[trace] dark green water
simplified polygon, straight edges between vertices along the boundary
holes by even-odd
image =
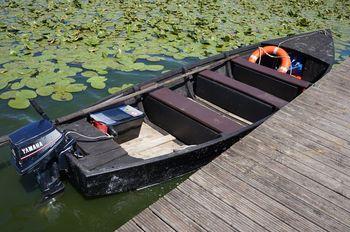
[[[95,199],[86,199],[79,193],[66,181],[66,188],[63,194],[57,197],[49,203],[42,205],[36,204],[40,198],[40,190],[30,188],[30,182],[18,176],[14,169],[9,163],[10,153],[9,148],[0,148],[0,155],[0,231],[92,231],[111,231],[117,228],[147,206],[169,191],[189,176],[188,175],[159,185],[138,191],[126,193]],[[39,98],[38,101],[46,110],[52,118],[66,114],[93,103],[107,95],[106,91],[98,91],[90,88],[88,91],[76,94],[74,100],[70,102],[55,102],[47,98]],[[0,101],[0,134],[5,134],[31,121],[39,119],[32,109],[24,110],[15,110],[8,107],[5,101]],[[125,73],[114,71],[109,74],[108,84],[113,86],[127,82],[137,83],[153,77],[160,73],[143,72]],[[350,43],[346,43],[341,41],[336,41],[337,47],[337,61],[341,61],[350,55]],[[173,69],[181,65],[179,61],[170,60],[163,63],[169,69]],[[183,62],[193,62],[193,60],[187,60]]]

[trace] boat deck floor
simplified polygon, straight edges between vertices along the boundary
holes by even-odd
[[[139,137],[123,143],[122,142],[121,146],[126,152],[127,150],[128,155],[136,158],[147,159],[171,153],[175,150],[182,149],[186,147],[186,145],[184,145],[173,136],[164,132],[162,133],[158,130],[144,122],[141,127]]]

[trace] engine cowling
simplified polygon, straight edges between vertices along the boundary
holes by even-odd
[[[56,193],[64,189],[64,186],[60,179],[60,171],[65,165],[65,152],[70,151],[74,142],[72,139],[66,138],[48,119],[42,119],[42,120],[31,123],[17,130],[9,135],[10,144],[12,152],[12,163],[15,167],[18,173],[22,175],[33,173],[36,175],[36,179],[43,193],[45,198],[47,198]]]

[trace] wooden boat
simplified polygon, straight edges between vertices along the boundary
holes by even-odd
[[[92,106],[56,120],[55,125],[73,144],[67,151],[64,157],[66,164],[59,170],[65,172],[72,184],[86,196],[98,196],[133,190],[156,184],[192,171],[206,164],[256,127],[281,108],[286,105],[330,70],[334,61],[334,49],[331,31],[323,30],[264,42],[223,53],[167,73],[159,77],[140,84],[104,99]],[[282,73],[275,70],[281,61],[264,55],[257,64],[247,60],[255,50],[268,45],[272,45],[283,49],[295,60],[299,62],[299,80],[288,73]],[[113,138],[106,137],[103,131],[113,134]],[[125,113],[130,115],[124,119]],[[114,123],[119,120],[118,126]]]

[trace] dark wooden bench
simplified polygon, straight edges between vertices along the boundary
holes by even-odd
[[[239,131],[243,126],[191,100],[167,88],[162,88],[155,91],[151,92],[144,102],[144,106],[146,113],[150,120],[173,135],[180,140],[187,144],[196,144],[208,141],[217,138],[222,133],[234,133]]]
[[[309,87],[311,83],[303,80],[299,80],[290,76],[291,75],[280,73],[273,69],[260,65],[250,62],[243,58],[239,57],[232,60],[232,72],[233,78],[239,81],[269,93],[283,99],[287,101],[291,101],[305,89]]]
[[[198,74],[194,90],[196,95],[226,110],[250,121],[255,122],[268,116],[288,103],[288,102],[261,90],[238,81],[228,77],[221,73],[208,70],[206,70]]]
[[[199,73],[200,76],[207,78],[213,81],[221,84],[230,88],[238,91],[248,96],[250,96],[256,99],[275,107],[278,109],[282,108],[284,105],[288,104],[288,102],[282,99],[261,90],[243,83],[233,79],[221,73],[208,70],[206,70]]]

